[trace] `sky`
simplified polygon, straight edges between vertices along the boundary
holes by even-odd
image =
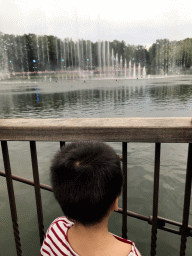
[[[158,1],[152,0],[139,0],[125,1],[119,0],[114,1],[102,0],[54,0],[50,1],[32,0],[0,0],[0,32],[10,34],[21,35],[31,33],[39,35],[53,35],[63,39],[70,36],[73,40],[81,39],[90,40],[93,42],[100,40],[107,40],[112,41],[116,39],[120,41],[124,40],[126,44],[141,45],[148,47],[158,39],[162,39],[166,38],[171,41],[176,40],[182,40],[186,38],[192,38],[192,1],[186,0],[162,0]]]

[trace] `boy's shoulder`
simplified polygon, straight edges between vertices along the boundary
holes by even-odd
[[[54,225],[55,224],[60,222],[65,224],[66,226],[70,226],[74,224],[74,223],[67,218],[68,217],[63,216],[61,217],[59,217],[54,220],[51,224],[50,226]]]
[[[69,218],[62,216],[64,217],[59,217],[54,220],[50,225],[48,229],[50,230],[51,229],[55,229],[53,228],[58,227],[58,225],[61,225],[64,230],[68,230],[74,223],[68,219]]]
[[[73,222],[69,220],[65,217],[58,217],[52,222],[47,231],[42,245],[41,248],[41,256],[48,255],[71,255],[75,256],[78,255],[74,253],[68,241],[67,234],[68,230],[73,224]],[[64,253],[66,254],[61,254]]]
[[[130,240],[128,240],[126,239],[113,234],[112,234],[116,239],[123,243],[131,246],[131,250],[129,254],[127,255],[130,256],[141,256],[140,252],[139,252],[134,243],[135,242],[133,242]]]

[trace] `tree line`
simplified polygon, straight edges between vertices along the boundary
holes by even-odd
[[[116,65],[117,59],[119,64],[122,59],[122,66],[125,66],[125,59],[128,67],[130,61],[137,66],[146,67],[147,74],[170,74],[176,71],[189,69],[192,65],[192,38],[187,38],[180,41],[170,41],[167,39],[159,39],[148,49],[141,45],[134,45],[126,44],[123,40],[121,41],[115,40],[111,42],[105,41],[92,43],[90,40],[82,40],[74,41],[70,38],[61,39],[55,36],[50,35],[38,36],[34,34],[12,35],[0,33],[0,73],[4,70],[12,70],[16,72],[29,72],[51,70],[71,70],[80,67],[84,69],[95,69],[99,66],[107,66]]]

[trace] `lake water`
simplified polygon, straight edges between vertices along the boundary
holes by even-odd
[[[9,118],[64,118],[145,117],[192,117],[192,76],[182,76],[180,77],[156,78],[136,80],[94,80],[88,81],[58,80],[47,81],[38,79],[9,81],[0,81],[0,119]],[[159,216],[182,222],[182,210],[184,199],[184,193],[188,144],[169,144],[163,143],[161,147],[161,155],[159,201]],[[128,210],[148,216],[152,215],[154,158],[155,150],[155,143],[128,143]],[[34,191],[34,187],[14,181],[14,185],[19,226],[23,255],[32,256],[39,255],[40,248]],[[0,176],[0,210],[1,214],[0,229],[0,256],[16,256],[8,197],[5,178]],[[8,142],[12,173],[33,180],[29,146],[29,142]],[[145,222],[128,217],[128,236],[130,240],[134,241],[143,256],[150,256],[151,230],[152,226]],[[50,162],[55,152],[59,150],[59,143],[53,142],[37,142],[38,163],[41,183],[50,185],[49,174]],[[158,230],[157,235],[157,256],[179,255],[180,243],[180,236]],[[41,191],[45,232],[52,221],[59,216],[63,215],[51,192]],[[109,221],[109,231],[121,237],[122,214],[113,213]],[[109,143],[120,156],[122,151],[122,143]],[[186,255],[192,256],[192,238],[190,237],[187,244]],[[0,170],[4,170],[2,156],[0,156]],[[192,206],[191,204],[189,224],[192,225]],[[122,202],[121,197],[119,203],[119,208]]]

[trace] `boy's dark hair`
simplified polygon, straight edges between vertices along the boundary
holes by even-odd
[[[78,222],[84,225],[93,225],[101,222],[104,217],[108,214],[110,208],[115,201],[115,200],[121,193],[123,182],[123,175],[121,169],[120,159],[112,148],[103,142],[93,141],[86,141],[82,142],[73,142],[64,147],[57,153],[52,161],[51,168],[51,181],[55,197],[59,203],[65,215],[70,219]]]

